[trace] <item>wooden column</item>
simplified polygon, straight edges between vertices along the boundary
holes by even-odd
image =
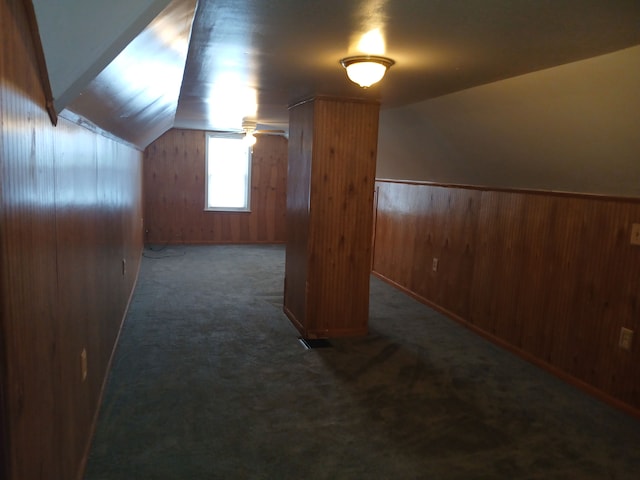
[[[360,100],[317,97],[290,108],[289,161],[287,199],[287,228],[284,311],[305,339],[366,335],[368,326],[369,284],[371,253],[372,214],[377,146],[379,104]]]

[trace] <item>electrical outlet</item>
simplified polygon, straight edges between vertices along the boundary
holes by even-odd
[[[631,245],[640,245],[640,223],[634,223],[633,225],[632,223],[631,233],[631,237],[630,241]]]
[[[633,339],[634,331],[626,328],[622,327],[620,332],[619,343],[619,347],[625,350],[631,350]]]
[[[438,262],[439,264],[438,258],[435,258],[434,256],[432,263],[432,268],[433,272],[437,272],[438,268]]]
[[[83,348],[83,349],[81,353],[81,375],[83,383],[86,379],[88,370],[87,365],[87,355],[86,348]]]

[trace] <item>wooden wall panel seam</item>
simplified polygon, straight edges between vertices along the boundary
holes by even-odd
[[[44,96],[45,102],[44,106],[49,116],[51,123],[55,126],[58,121],[58,114],[54,106],[54,100],[47,67],[39,29],[32,0],[23,0],[23,4],[26,12],[29,27],[34,47],[34,52],[37,62],[40,80]]]

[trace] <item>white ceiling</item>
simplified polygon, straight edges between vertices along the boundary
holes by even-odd
[[[80,93],[84,87],[118,55],[162,10],[170,0],[111,0],[107,2],[92,0],[32,0],[36,14],[42,45],[46,60],[50,83],[54,96],[56,109],[60,111]]]
[[[206,129],[225,128],[216,121],[222,109],[243,104],[248,92],[253,92],[258,108],[253,116],[260,128],[287,129],[289,105],[315,94],[379,99],[383,108],[410,104],[471,87],[607,53],[640,44],[640,2],[636,0],[344,0],[198,0],[194,15],[195,0],[112,0],[60,0],[56,2],[33,0],[57,111],[65,107],[119,137],[143,148],[170,127]],[[380,84],[365,91],[348,81],[338,60],[356,52],[360,35],[377,28],[385,39],[385,55],[397,61]]]

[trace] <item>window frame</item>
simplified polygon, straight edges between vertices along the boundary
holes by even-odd
[[[207,132],[205,138],[205,187],[204,210],[208,212],[224,212],[251,213],[251,186],[252,158],[253,150],[252,146],[247,145],[247,152],[246,156],[247,168],[245,196],[245,206],[241,207],[226,207],[210,206],[209,203],[210,175],[209,177],[210,141],[211,138],[217,138],[234,139],[240,142],[244,140],[244,135],[240,133]]]

